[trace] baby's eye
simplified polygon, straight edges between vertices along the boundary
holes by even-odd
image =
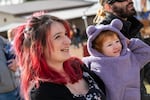
[[[120,40],[117,40],[116,43],[120,43]]]
[[[106,45],[109,47],[113,45],[111,44]]]

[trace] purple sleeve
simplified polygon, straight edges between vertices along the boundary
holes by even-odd
[[[133,38],[130,40],[130,42],[128,46],[131,51],[135,56],[141,65],[145,65],[146,63],[150,62],[150,46],[145,43],[139,39]]]

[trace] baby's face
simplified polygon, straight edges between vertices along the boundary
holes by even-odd
[[[100,52],[107,56],[113,57],[117,57],[120,56],[121,51],[122,49],[122,45],[119,38],[117,37],[119,36],[114,35],[112,36],[105,37],[105,41],[103,41],[101,51],[103,52]]]

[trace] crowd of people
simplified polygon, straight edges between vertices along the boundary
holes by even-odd
[[[54,16],[49,15],[43,12],[37,12],[27,19],[26,23],[8,31],[8,40],[7,40],[0,36],[0,62],[1,66],[0,81],[0,100],[150,100],[150,95],[147,94],[144,86],[143,81],[147,81],[150,85],[150,47],[149,40],[143,38],[140,31],[143,26],[143,24],[135,17],[136,13],[132,0],[99,0],[101,7],[94,19],[93,25],[88,26],[86,30],[87,38],[87,56],[80,59],[77,57],[72,57],[69,50],[72,43],[79,49],[79,42],[81,42],[81,38],[79,38],[80,30],[74,24],[72,27],[68,21]],[[72,31],[74,34],[70,35]]]

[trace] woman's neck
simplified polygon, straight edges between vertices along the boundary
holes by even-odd
[[[54,63],[52,62],[48,62],[48,66],[60,73],[60,72],[64,72],[63,65],[63,63],[57,63],[59,62],[55,63],[57,62]]]

